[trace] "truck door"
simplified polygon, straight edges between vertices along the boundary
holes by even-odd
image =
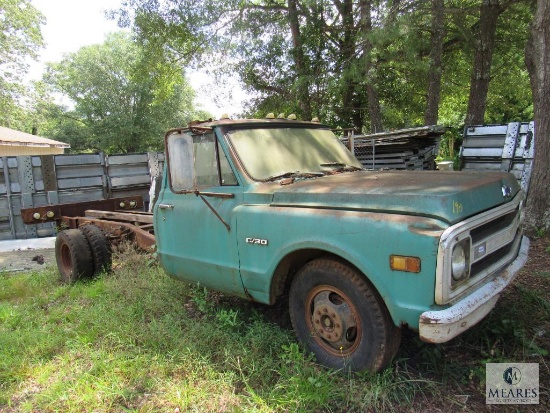
[[[166,134],[167,166],[163,186],[154,210],[158,257],[162,265],[170,276],[194,283],[198,282],[207,287],[245,297],[244,289],[240,277],[234,208],[242,203],[243,191],[213,131],[201,134],[185,131]]]

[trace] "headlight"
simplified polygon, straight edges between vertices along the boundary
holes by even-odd
[[[451,262],[451,272],[453,283],[461,281],[469,277],[469,255],[470,243],[468,238],[455,245],[452,253]]]

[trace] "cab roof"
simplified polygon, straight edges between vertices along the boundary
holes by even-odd
[[[217,120],[197,121],[190,122],[189,126],[209,127],[212,128],[220,126],[235,126],[273,125],[278,125],[293,126],[297,125],[310,126],[316,126],[327,127],[317,122],[303,121],[280,118],[270,119],[272,118],[256,119],[234,119],[225,118]]]
[[[173,133],[181,133],[185,131],[189,131],[193,133],[200,134],[208,133],[213,129],[219,127],[225,127],[229,128],[236,127],[246,128],[255,127],[272,127],[276,126],[287,127],[303,127],[325,129],[330,127],[315,121],[302,121],[283,118],[246,119],[235,119],[223,118],[218,120],[190,121],[187,127],[174,128],[166,132],[166,136],[167,136]]]

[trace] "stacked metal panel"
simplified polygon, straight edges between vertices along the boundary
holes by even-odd
[[[23,224],[20,215],[20,209],[32,206],[34,202],[48,204],[40,157],[20,156],[16,157],[0,157],[0,239],[29,238],[47,235],[53,231],[52,224],[43,224],[37,225],[32,228]]]
[[[55,204],[97,200],[128,195],[142,195],[145,202],[149,202],[149,190],[152,179],[158,180],[162,173],[164,158],[164,153],[133,154],[106,156],[102,153],[94,154],[0,157],[0,239],[23,239],[48,236],[56,234],[56,229],[52,223],[35,225],[24,225],[19,212],[24,208]]]
[[[412,128],[368,135],[350,135],[342,140],[361,162],[365,168],[374,170],[383,169],[414,170],[428,170],[435,169],[435,159],[438,150],[440,137],[445,131],[445,127],[435,126],[425,126],[427,127]]]
[[[512,172],[523,188],[527,193],[531,174],[535,147],[534,143],[534,122],[513,122],[506,125],[466,126],[464,130],[463,141],[460,153],[461,169],[465,170],[488,171],[503,171]]]

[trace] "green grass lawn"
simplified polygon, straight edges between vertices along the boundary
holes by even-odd
[[[548,354],[544,349],[548,334],[540,340],[532,337],[532,327],[519,328],[511,320],[506,299],[483,324],[443,347],[423,344],[411,333],[406,333],[396,361],[384,373],[373,375],[368,373],[348,375],[324,369],[299,347],[288,325],[288,315],[283,306],[273,308],[250,303],[173,280],[155,265],[148,266],[149,258],[127,251],[116,259],[113,273],[69,286],[59,283],[56,267],[51,267],[39,272],[0,274],[0,412],[278,412],[438,411],[446,403],[445,411],[476,411],[484,402],[484,362],[501,360],[543,362]],[[542,317],[541,325],[550,325],[548,297],[540,297],[526,287],[514,290],[523,306],[521,318]]]

